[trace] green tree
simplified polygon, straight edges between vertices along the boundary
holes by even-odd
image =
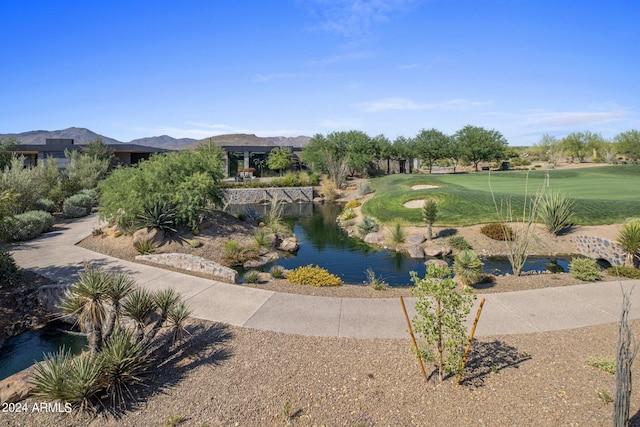
[[[561,142],[565,150],[575,159],[579,162],[584,162],[587,155],[592,152],[596,155],[597,150],[601,149],[605,141],[599,134],[586,131],[588,132],[575,132],[570,134],[563,138]]]
[[[458,142],[461,155],[468,161],[474,164],[475,170],[478,171],[478,164],[483,161],[501,160],[504,156],[504,152],[507,146],[507,142],[500,132],[493,130],[487,130],[481,127],[467,125],[456,133],[454,137]]]
[[[267,165],[270,169],[279,171],[279,175],[282,176],[284,170],[289,168],[293,163],[293,155],[290,147],[275,147],[269,154],[267,158]]]
[[[0,139],[0,173],[10,164],[11,159],[14,155],[13,151],[16,149],[20,142],[14,137],[4,139]]]
[[[404,173],[412,173],[412,164],[413,160],[416,156],[415,141],[407,138],[403,136],[399,136],[394,140],[393,147],[396,156],[396,160],[401,164],[401,172],[404,168]]]
[[[632,160],[636,160],[640,159],[640,131],[633,129],[628,131],[620,133],[614,138],[617,148],[618,153],[624,154],[627,158]]]
[[[97,159],[112,161],[114,157],[114,150],[110,148],[103,142],[102,138],[98,137],[94,140],[83,147],[81,152],[86,155],[90,157],[99,158]]]
[[[462,366],[463,348],[467,338],[465,323],[475,297],[467,287],[463,293],[456,291],[456,284],[451,275],[451,269],[447,267],[437,267],[429,264],[424,278],[420,279],[415,271],[410,272],[411,280],[414,284],[412,291],[417,298],[415,307],[417,313],[412,322],[417,333],[425,339],[426,347],[420,350],[420,355],[423,359],[436,362],[439,380],[443,381],[445,372],[461,374]]]
[[[438,160],[448,158],[450,153],[450,138],[439,130],[434,128],[429,130],[421,130],[419,134],[415,137],[415,150],[416,154],[423,162],[427,164],[429,173],[431,173],[433,164]]]

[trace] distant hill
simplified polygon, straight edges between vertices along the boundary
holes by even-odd
[[[202,139],[186,147],[188,149],[194,149],[203,144],[206,144],[210,142],[220,146],[230,146],[258,146],[273,147],[274,145],[279,146],[288,146],[300,148],[307,144],[311,137],[302,136],[294,137],[259,137],[253,134],[227,134],[225,135],[218,135]]]
[[[198,140],[190,138],[182,138],[178,139],[171,137],[167,135],[161,135],[163,136],[149,137],[137,139],[130,141],[131,144],[136,144],[154,147],[159,148],[172,149],[183,148],[192,144]]]
[[[136,139],[128,143],[160,148],[171,149],[179,149],[183,148],[194,149],[199,145],[211,141],[218,145],[259,146],[283,146],[302,147],[307,144],[310,138],[305,136],[291,137],[261,137],[251,134],[230,134],[226,135],[219,135],[199,140],[188,138],[177,139],[166,135]],[[0,139],[14,137],[23,144],[45,144],[46,138],[67,138],[74,139],[75,143],[81,145],[95,141],[99,137],[107,144],[120,144],[124,142],[95,133],[87,128],[71,127],[63,130],[49,131],[43,130],[31,131],[15,134],[0,134]]]

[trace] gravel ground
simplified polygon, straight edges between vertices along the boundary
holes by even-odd
[[[439,385],[434,377],[425,384],[410,347],[410,340],[364,340],[304,337],[198,322],[191,325],[192,335],[177,357],[166,359],[150,379],[150,387],[139,389],[137,403],[117,416],[101,414],[91,419],[72,413],[41,413],[31,410],[40,400],[28,399],[26,412],[0,414],[0,424],[6,426],[164,426],[173,425],[196,426],[424,426],[429,425],[486,426],[601,426],[610,425],[613,405],[605,402],[606,396],[614,396],[614,376],[587,365],[586,360],[594,356],[614,356],[618,328],[613,324],[572,330],[512,336],[497,336],[475,341],[463,384],[457,387],[452,378]],[[636,414],[633,425],[640,425],[640,401],[637,390],[632,397],[632,414]],[[635,368],[633,381],[638,384],[640,376]],[[635,323],[635,334],[640,333],[640,325]]]

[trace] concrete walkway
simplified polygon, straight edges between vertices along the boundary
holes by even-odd
[[[131,274],[141,286],[151,290],[172,287],[181,293],[193,309],[193,317],[256,329],[315,336],[370,338],[407,338],[407,328],[398,298],[331,298],[274,292],[219,282],[118,259],[100,254],[75,246],[97,226],[97,217],[93,215],[74,222],[32,241],[14,245],[11,249],[18,265],[61,283],[73,283],[86,262],[109,270]],[[621,286],[617,281],[561,287],[481,295],[486,300],[476,334],[480,336],[516,334],[575,328],[619,321],[622,297]],[[640,288],[632,294],[631,320],[640,318]],[[404,298],[410,317],[414,315],[415,298]],[[621,285],[628,289],[640,281],[623,281]],[[469,320],[475,315],[475,307]]]

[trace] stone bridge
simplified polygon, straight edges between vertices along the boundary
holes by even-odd
[[[285,202],[309,202],[313,201],[313,187],[287,187],[277,188],[273,187],[267,188],[248,188],[226,189],[226,202],[233,205],[242,204],[255,204],[267,201],[279,200]]]
[[[602,259],[607,261],[612,265],[625,265],[626,256],[625,251],[621,248],[612,240],[600,237],[582,235],[578,235],[571,238],[572,243],[574,244],[580,254],[593,259]]]

